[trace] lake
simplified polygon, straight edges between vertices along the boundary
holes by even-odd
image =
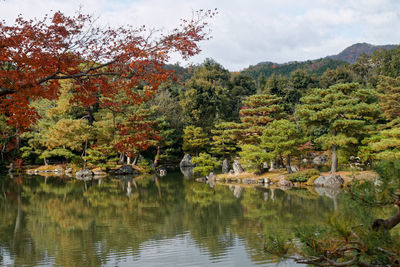
[[[206,184],[186,179],[179,173],[170,173],[166,176],[159,178],[150,175],[138,177],[124,176],[88,181],[57,177],[29,176],[0,177],[0,266],[237,266],[276,265],[276,259],[264,253],[264,244],[270,235],[278,235],[283,238],[293,237],[296,229],[302,227],[323,224],[342,206],[338,192],[319,192],[312,189],[296,189],[286,190],[219,185],[213,188]],[[287,260],[280,263],[280,267],[295,265],[293,261]]]

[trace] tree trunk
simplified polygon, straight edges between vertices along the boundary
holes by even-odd
[[[291,160],[290,155],[287,155],[286,158],[286,168],[288,173],[293,173],[292,169],[291,168],[291,162],[290,162]]]
[[[127,156],[127,164],[130,165],[131,163],[131,157]]]
[[[132,165],[137,165],[137,164],[140,154],[136,154],[133,162]]]
[[[337,154],[337,147],[336,145],[332,145],[332,158],[331,171],[329,172],[333,173],[337,172],[338,161]]]
[[[383,219],[375,219],[372,225],[372,229],[376,231],[383,227],[386,230],[390,230],[400,223],[400,204],[398,204],[398,209],[395,215],[385,220]]]

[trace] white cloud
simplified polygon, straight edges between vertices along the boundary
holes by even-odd
[[[266,0],[232,1],[224,0],[121,0],[117,1],[105,0],[66,1],[56,0],[6,0],[0,3],[0,17],[10,21],[20,13],[25,17],[39,17],[53,9],[72,14],[82,2],[84,12],[99,15],[101,23],[115,25],[129,24],[136,25],[146,25],[152,27],[170,29],[179,23],[179,18],[190,17],[192,11],[198,9],[212,9],[217,7],[220,14],[209,23],[213,31],[213,39],[201,44],[203,52],[191,60],[197,63],[201,62],[207,57],[211,57],[231,70],[238,70],[262,61],[284,62],[298,60],[312,59],[338,53],[347,46],[357,42],[369,42],[375,44],[398,44],[400,40],[400,32],[396,30],[400,27],[400,1],[394,0],[339,0],[335,1],[327,0],[284,0],[278,1]]]

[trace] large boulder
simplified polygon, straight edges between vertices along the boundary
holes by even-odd
[[[236,175],[244,172],[244,170],[238,160],[234,160],[233,165],[234,174]]]
[[[229,171],[229,163],[227,159],[224,159],[222,162],[222,173],[228,173]]]
[[[314,157],[312,161],[314,163],[312,164],[318,165],[322,165],[326,163],[327,159],[327,157],[323,155],[318,156]]]
[[[181,168],[194,167],[194,164],[192,162],[192,158],[189,154],[185,154],[183,158],[180,163],[180,166]]]
[[[90,170],[86,169],[82,169],[82,170],[76,172],[75,175],[77,179],[91,179],[93,176],[93,172]]]
[[[316,179],[314,181],[314,185],[317,186],[332,188],[340,188],[341,186],[344,182],[343,178],[339,175],[329,175],[325,176],[320,176]]]

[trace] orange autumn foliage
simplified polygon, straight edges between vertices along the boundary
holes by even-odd
[[[183,20],[179,27],[166,34],[149,30],[144,26],[137,28],[130,26],[125,26],[117,28],[103,28],[95,25],[95,19],[90,15],[84,15],[79,12],[73,16],[67,16],[57,11],[51,16],[46,16],[40,20],[25,20],[20,15],[12,26],[6,25],[4,21],[0,21],[0,114],[5,114],[9,124],[15,126],[21,130],[28,128],[38,117],[34,109],[29,106],[30,101],[41,98],[54,99],[58,97],[60,87],[59,80],[73,80],[75,91],[73,100],[88,106],[96,104],[118,108],[112,97],[122,89],[128,97],[127,104],[137,105],[149,99],[157,90],[160,84],[171,78],[172,73],[163,67],[170,57],[171,52],[179,52],[185,59],[200,52],[198,42],[208,38],[206,19],[214,16],[217,11],[196,11],[191,20]],[[145,92],[138,92],[133,89],[143,83],[150,89]],[[107,97],[108,103],[100,103],[99,94]]]

